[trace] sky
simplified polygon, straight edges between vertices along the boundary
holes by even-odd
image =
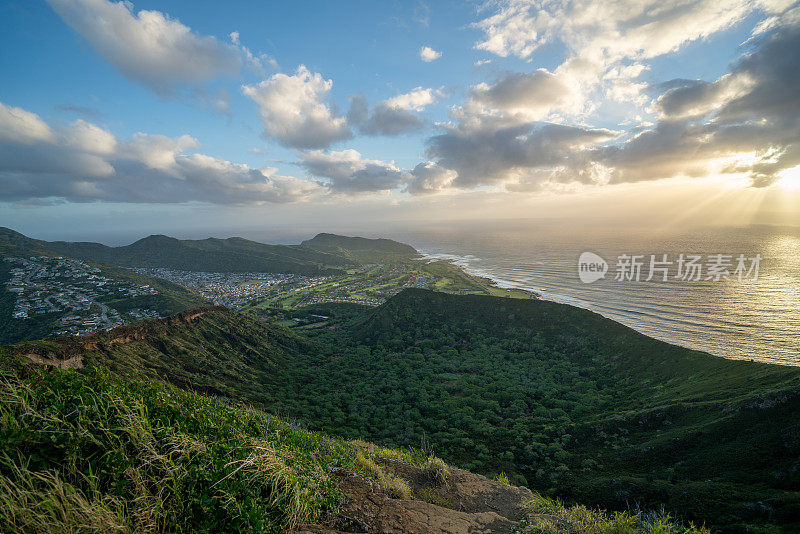
[[[487,2],[314,2],[39,0],[0,0],[0,224],[45,239],[94,239],[118,243],[155,232],[185,237],[248,235],[273,227],[276,236],[323,230],[391,234],[392,228],[429,223],[560,217],[578,225],[611,220],[659,225],[728,224],[800,225],[800,7],[795,1],[689,0],[495,0]]]

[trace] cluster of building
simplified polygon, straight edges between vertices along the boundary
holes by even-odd
[[[135,285],[108,278],[102,275],[100,270],[76,259],[60,257],[35,256],[28,258],[8,257],[4,259],[13,265],[10,271],[10,277],[6,284],[8,291],[17,295],[11,318],[20,320],[48,314],[65,313],[58,321],[54,335],[84,335],[121,325],[123,321],[120,313],[102,302],[158,294],[157,290],[147,285]]]
[[[300,289],[321,283],[330,277],[312,277],[279,273],[228,273],[174,270],[162,268],[146,269],[138,268],[133,270],[139,273],[168,280],[182,285],[196,291],[216,304],[234,308],[241,307],[254,300],[266,297],[278,291],[285,291],[291,289]]]
[[[118,311],[111,308],[106,308],[106,310],[96,313],[89,313],[84,315],[70,314],[62,317],[53,333],[58,336],[67,335],[89,335],[97,332],[101,330],[108,330],[124,323]]]
[[[322,294],[317,294],[302,303],[305,304],[340,303],[349,303],[360,304],[370,306],[378,306],[383,303],[385,299],[368,298],[364,297],[342,296]]]
[[[134,308],[128,311],[127,314],[131,317],[136,320],[151,319],[158,319],[162,318],[158,311],[151,309]]]
[[[383,289],[378,289],[374,292],[388,296],[392,296],[407,288],[418,288],[422,289],[427,288],[430,284],[434,283],[439,279],[435,276],[426,274],[411,275],[406,281],[394,287]]]

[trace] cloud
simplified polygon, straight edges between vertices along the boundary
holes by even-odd
[[[388,191],[400,185],[406,177],[405,173],[392,162],[387,162],[363,159],[358,151],[351,149],[340,151],[334,151],[327,153],[319,150],[307,151],[301,154],[300,165],[313,175],[329,179],[332,191],[342,193],[355,193]]]
[[[415,131],[420,129],[424,126],[424,122],[417,113],[423,111],[425,107],[435,102],[441,95],[440,91],[428,88],[418,87],[411,91],[388,99],[377,104],[371,110],[364,96],[349,96],[350,108],[347,118],[352,125],[358,128],[359,132],[368,135],[382,135],[391,136]]]
[[[145,10],[134,13],[131,2],[112,2],[105,0],[46,0],[66,23],[87,40],[97,53],[114,66],[126,77],[144,85],[162,96],[172,95],[177,88],[185,84],[195,84],[224,75],[235,75],[243,64],[243,51],[238,46],[221,42],[214,37],[199,35],[180,22],[159,11]]]
[[[661,120],[655,127],[640,133],[623,146],[609,148],[603,158],[613,170],[612,181],[632,181],[675,176],[707,176],[711,174],[742,174],[749,176],[754,186],[767,186],[778,180],[780,172],[800,164],[800,95],[796,89],[800,84],[800,58],[796,52],[800,47],[800,17],[787,16],[784,24],[773,24],[769,32],[752,41],[753,50],[732,64],[731,71],[712,82],[680,80],[655,100],[653,106],[660,114]]]
[[[55,135],[51,128],[35,114],[20,108],[7,106],[0,102],[0,142],[8,142],[16,144],[28,145],[40,142],[48,142],[54,139]]]
[[[429,139],[426,155],[441,167],[456,171],[457,177],[451,182],[454,187],[469,188],[481,185],[504,184],[518,181],[532,171],[557,170],[564,167],[577,168],[587,164],[587,157],[604,143],[617,137],[617,132],[600,128],[586,128],[535,122],[510,125],[500,119],[449,126],[444,133]]]
[[[100,127],[82,120],[77,120],[62,135],[62,144],[78,151],[87,153],[100,155],[113,154],[117,148],[117,141],[114,135]]]
[[[420,112],[426,107],[436,102],[437,98],[441,95],[440,91],[429,88],[416,87],[412,91],[395,96],[386,100],[385,104],[389,107],[403,110]]]
[[[326,80],[318,73],[311,73],[304,65],[300,65],[295,75],[276,74],[258,84],[242,86],[243,93],[258,104],[265,135],[288,147],[297,148],[325,148],[335,142],[350,138],[352,134],[344,117],[338,116],[326,101],[333,84],[331,80]]]
[[[529,56],[538,45],[561,38],[574,52],[553,72],[541,69],[526,73],[511,73],[472,87],[462,105],[451,109],[449,122],[440,125],[444,132],[427,139],[426,161],[411,172],[407,189],[411,193],[499,185],[510,191],[532,191],[548,188],[562,189],[575,184],[601,185],[679,177],[748,176],[755,187],[774,183],[784,170],[800,165],[800,67],[800,8],[794,8],[759,24],[748,42],[745,55],[731,64],[729,72],[712,81],[678,79],[651,86],[635,80],[648,67],[639,60],[676,50],[686,42],[702,38],[730,26],[758,7],[769,14],[782,8],[778,3],[752,6],[694,2],[681,8],[631,5],[628,10],[597,10],[599,5],[588,2],[539,3],[514,1],[498,3],[501,12],[480,22],[488,38],[477,46],[501,55]],[[586,96],[598,82],[604,97],[619,101],[631,101],[656,114],[656,125],[640,117],[625,132],[588,126],[583,119],[567,125],[566,115],[585,115],[594,109]],[[608,25],[594,25],[608,13]]]
[[[699,117],[709,114],[729,102],[748,93],[753,87],[755,80],[745,73],[727,74],[712,83],[700,80],[689,80],[678,86],[668,90],[657,98],[653,105],[653,111],[657,112],[664,119],[675,119]]]
[[[647,99],[641,94],[648,86],[636,79],[648,68],[647,61],[662,55],[675,52],[689,43],[704,39],[733,26],[756,11],[774,14],[782,12],[791,3],[785,0],[762,0],[758,1],[726,0],[669,1],[655,0],[606,2],[602,0],[494,0],[484,4],[483,9],[489,15],[473,25],[485,34],[475,47],[502,57],[513,56],[524,59],[530,58],[535,51],[546,44],[565,48],[565,60],[553,71],[570,89],[573,99],[570,113],[584,116],[596,110],[598,101],[605,99],[642,106]]]
[[[279,175],[274,168],[259,169],[190,151],[198,146],[197,140],[187,135],[176,138],[139,133],[127,140],[119,140],[110,132],[96,125],[79,120],[61,128],[51,128],[36,114],[0,103],[0,201],[33,202],[58,198],[76,202],[96,201],[166,203],[197,201],[218,204],[253,204],[301,201],[327,193],[327,187],[317,182]]]
[[[650,58],[674,51],[689,42],[704,38],[730,27],[752,12],[761,9],[772,12],[785,10],[787,2],[725,0],[667,1],[657,0],[606,2],[599,0],[566,0],[553,2],[541,0],[503,0],[485,3],[484,9],[495,12],[474,25],[485,33],[484,39],[476,44],[476,48],[490,52],[502,57],[513,55],[524,59],[545,44],[557,41],[564,43],[574,55],[582,57],[603,56],[614,60],[622,58]]]
[[[560,78],[544,69],[539,69],[530,73],[512,73],[501,78],[493,85],[482,83],[472,89],[470,93],[471,103],[513,114],[523,114],[527,120],[536,120],[545,117],[552,111],[566,104],[570,99],[571,90]]]
[[[419,163],[411,172],[407,184],[406,191],[415,195],[435,193],[443,191],[449,188],[458,176],[456,171],[442,167],[436,163],[431,161]]]
[[[424,46],[420,48],[419,53],[420,59],[425,62],[430,62],[434,61],[438,59],[442,56],[442,53],[428,46]]]
[[[83,106],[72,104],[56,105],[54,108],[57,112],[73,114],[83,117],[84,119],[97,121],[104,119],[104,114],[97,109],[92,107]]]

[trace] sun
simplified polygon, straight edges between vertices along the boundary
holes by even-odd
[[[791,190],[796,191],[800,190],[800,166],[795,166],[797,167],[790,168],[780,172],[780,177],[776,184],[776,185],[785,190]]]

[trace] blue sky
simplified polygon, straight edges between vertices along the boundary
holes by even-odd
[[[187,221],[243,219],[250,225],[276,217],[306,221],[320,212],[347,220],[348,214],[364,213],[363,219],[419,219],[447,213],[461,216],[479,204],[480,193],[493,199],[497,216],[521,214],[533,203],[557,205],[552,195],[623,195],[634,184],[655,191],[666,182],[736,185],[742,189],[792,189],[800,160],[796,87],[798,8],[791,0],[634,2],[504,0],[491,2],[213,2],[73,0],[0,1],[0,217],[0,224],[42,230],[33,221],[86,221],[96,217],[130,226],[148,212],[161,224],[180,211]],[[437,52],[423,59],[422,46]]]

